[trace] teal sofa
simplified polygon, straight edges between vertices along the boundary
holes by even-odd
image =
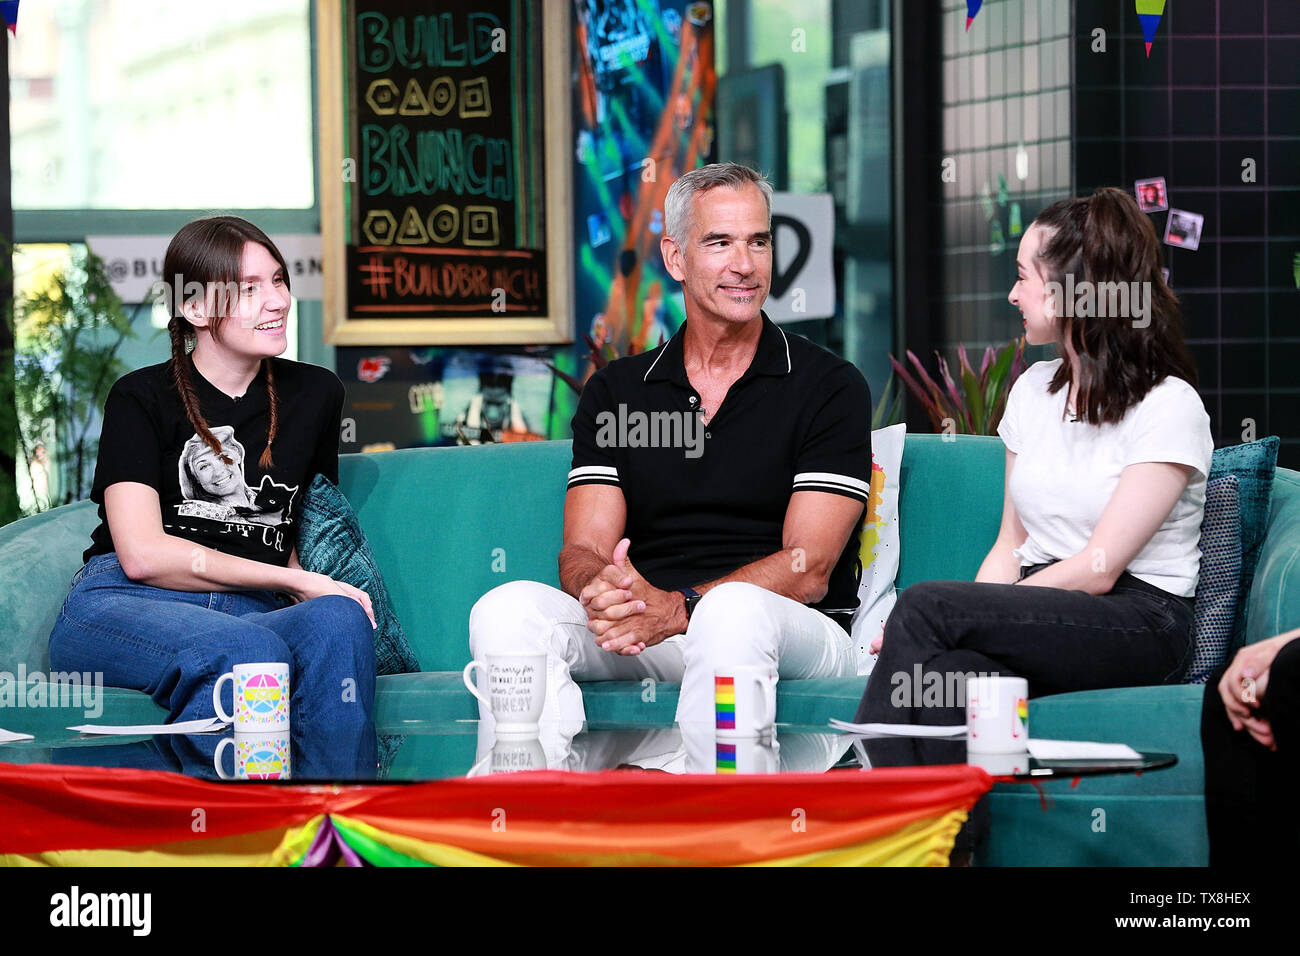
[[[375,720],[381,733],[406,734],[412,750],[449,749],[461,761],[473,755],[473,734],[420,736],[432,718],[475,718],[477,705],[461,684],[460,670],[468,660],[466,619],[479,595],[507,580],[530,579],[556,584],[564,482],[571,459],[568,441],[488,446],[408,450],[342,457],[340,486],[356,509],[423,672],[380,678]],[[991,796],[991,835],[980,862],[997,865],[1204,865],[1207,861],[1199,723],[1202,686],[1138,687],[1059,695],[1031,701],[1030,722],[1034,736],[1126,742],[1138,749],[1177,753],[1177,767],[1144,775],[1094,778],[1042,786],[998,785]],[[999,526],[1003,479],[1003,446],[997,438],[910,435],[906,440],[900,479],[901,558],[898,585],[940,578],[972,579]],[[46,639],[97,517],[94,506],[81,501],[0,529],[0,670],[48,671]],[[1300,473],[1279,468],[1274,481],[1270,522],[1247,607],[1247,641],[1255,641],[1300,623]],[[865,684],[865,678],[783,681],[778,691],[778,721],[820,727],[831,717],[852,718]],[[584,685],[588,721],[652,726],[672,723],[678,688],[661,684],[648,702],[639,683],[605,682]],[[66,716],[54,710],[0,710],[0,727],[39,734],[35,744],[69,740]],[[141,692],[106,690],[103,723],[159,722],[166,715]],[[0,748],[0,760],[32,760],[40,747]]]

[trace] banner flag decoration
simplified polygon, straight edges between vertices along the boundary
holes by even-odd
[[[971,24],[981,8],[983,0],[967,0],[967,4],[966,31],[969,32]]]
[[[19,0],[0,0],[0,15],[11,33],[16,36],[16,21],[19,4]]]
[[[1136,11],[1140,20],[1145,42],[1146,56],[1149,58],[1155,34],[1163,14],[1165,6],[1165,0],[1135,0]]]
[[[344,866],[499,866],[946,865],[957,833],[975,802],[994,782],[982,768],[966,765],[840,770],[823,773],[691,775],[533,771],[396,786],[251,783],[229,785],[160,771],[40,764],[0,764],[0,866],[268,865],[289,867]],[[791,827],[791,807],[800,807],[817,826]],[[205,808],[204,828],[194,830],[194,807]]]

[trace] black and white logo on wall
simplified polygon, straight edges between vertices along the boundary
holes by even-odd
[[[772,203],[772,217],[774,240],[774,258],[770,292],[763,310],[776,323],[828,318],[835,314],[835,288],[833,267],[834,215],[833,201],[830,193],[816,194],[775,193]]]

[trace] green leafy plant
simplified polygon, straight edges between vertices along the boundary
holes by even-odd
[[[116,356],[124,340],[134,337],[132,321],[112,287],[104,261],[89,251],[73,260],[71,267],[55,274],[45,288],[15,302],[11,323],[14,335],[14,398],[19,420],[18,451],[28,463],[34,512],[88,497],[98,449],[100,413],[113,382],[129,368]],[[31,464],[39,463],[46,473],[47,486],[41,495]]]
[[[903,401],[903,392],[897,385],[895,377],[892,373],[887,382],[883,392],[872,413],[871,427],[872,431],[897,424],[900,420]]]
[[[947,361],[936,352],[942,386],[928,374],[915,354],[909,350],[906,354],[916,373],[916,378],[891,354],[890,360],[895,372],[926,410],[936,431],[984,435],[996,434],[1011,387],[1026,367],[1024,356],[1025,341],[1023,335],[996,352],[991,345],[986,348],[978,374],[970,365],[964,345],[958,346],[960,388],[952,374]]]

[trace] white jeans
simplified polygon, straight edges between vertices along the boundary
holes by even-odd
[[[626,656],[601,650],[594,634],[586,629],[587,615],[579,600],[551,586],[529,581],[516,581],[496,587],[477,602],[470,614],[470,651],[476,661],[488,654],[546,653],[549,659],[543,723],[562,726],[570,739],[585,719],[582,693],[575,680],[629,680],[682,681],[676,719],[685,734],[701,728],[712,744],[714,670],[718,668],[751,665],[774,666],[781,677],[799,679],[855,675],[851,637],[831,619],[817,611],[761,587],[743,582],[727,582],[708,591],[697,604],[686,633],[675,635],[637,655]],[[481,720],[490,723],[490,711],[480,704]]]

